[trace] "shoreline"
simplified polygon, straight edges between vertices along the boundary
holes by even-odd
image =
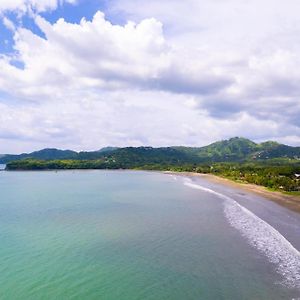
[[[212,182],[227,186],[234,188],[238,188],[257,195],[261,196],[267,200],[272,201],[294,212],[300,213],[300,196],[288,195],[278,191],[270,191],[265,187],[253,184],[236,182],[232,180],[211,174],[207,174],[190,172],[180,172],[166,171],[162,173],[168,174],[172,174],[181,176],[200,177],[204,178]]]
[[[279,191],[272,191],[267,189],[266,187],[253,184],[233,181],[233,180],[215,175],[211,174],[198,173],[194,172],[184,172],[168,171],[132,169],[70,169],[30,170],[7,170],[5,169],[0,171],[15,172],[31,172],[48,171],[53,172],[68,171],[97,171],[101,170],[110,171],[133,171],[152,172],[156,172],[166,174],[172,174],[182,176],[197,177],[201,177],[206,179],[212,182],[231,187],[241,189],[254,194],[261,196],[267,200],[272,201],[296,213],[300,213],[300,196],[292,195],[285,194]]]

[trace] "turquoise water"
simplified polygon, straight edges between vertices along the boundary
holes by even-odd
[[[253,247],[249,239],[224,211],[224,200],[217,195],[186,184],[183,178],[158,173],[122,171],[62,171],[60,172],[0,172],[0,267],[0,299],[150,299],[290,299],[300,297],[299,290],[293,280],[288,282],[276,264],[261,249]],[[292,274],[296,279],[297,270]]]

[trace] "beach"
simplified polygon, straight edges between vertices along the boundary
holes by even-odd
[[[284,194],[284,193],[277,191],[273,191],[269,190],[265,187],[252,184],[236,182],[232,180],[218,176],[210,174],[206,174],[191,172],[175,172],[165,172],[163,173],[191,177],[199,177],[215,183],[227,186],[234,188],[241,189],[254,194],[261,196],[266,199],[274,202],[295,212],[300,213],[300,196]]]

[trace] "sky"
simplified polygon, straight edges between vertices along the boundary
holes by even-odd
[[[0,0],[0,153],[21,153],[50,147],[78,150],[96,150],[106,146],[169,146],[173,145],[200,146],[231,137],[242,136],[258,142],[273,140],[293,146],[300,146],[300,0],[150,0]]]

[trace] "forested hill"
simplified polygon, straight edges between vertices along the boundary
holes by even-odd
[[[96,151],[88,152],[77,152],[69,150],[45,149],[29,153],[25,153],[18,155],[6,155],[0,156],[0,163],[7,163],[11,161],[27,159],[52,160],[99,160],[104,159],[126,164],[131,163],[153,163],[174,164],[193,163],[226,162],[251,161],[266,160],[277,158],[281,158],[300,159],[300,147],[293,147],[273,142],[266,142],[259,144],[247,139],[237,137],[232,139],[217,142],[204,147],[165,147],[161,148],[143,147],[128,147],[124,148],[108,147]]]
[[[23,153],[19,155],[14,155],[8,154],[0,155],[0,164],[5,164],[11,161],[21,160],[28,159],[53,160],[66,159],[97,159],[103,157],[105,153],[107,153],[119,149],[115,147],[107,147],[101,149],[97,151],[87,152],[77,152],[70,150],[61,150],[53,148],[49,148],[34,152],[30,153]]]
[[[0,163],[6,163],[6,170],[49,170],[72,169],[130,169],[184,171],[204,173],[210,173],[240,181],[262,185],[273,189],[287,191],[300,194],[300,147],[292,147],[274,142],[267,142],[258,144],[244,138],[233,138],[228,140],[217,142],[207,146],[198,148],[188,147],[165,147],[161,148],[143,147],[135,147],[117,148],[109,147],[91,152],[77,152],[68,150],[46,149],[27,154],[15,155],[6,155],[0,159]]]
[[[9,154],[0,156],[0,163],[5,163],[16,160],[28,159],[29,158],[46,160],[57,159],[72,159],[76,158],[77,154],[75,151],[68,150],[48,149],[42,149],[44,150],[37,151],[30,153],[23,153],[19,155],[11,155]]]

